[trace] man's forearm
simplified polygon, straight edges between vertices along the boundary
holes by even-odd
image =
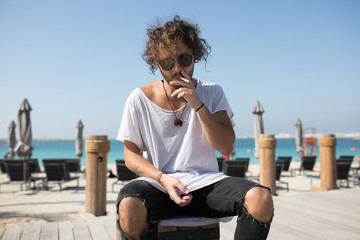
[[[161,172],[161,171],[154,166],[143,157],[140,154],[140,149],[134,143],[127,141],[125,141],[124,145],[124,149],[125,163],[128,168],[135,173],[140,176],[143,176],[152,178],[156,180]]]
[[[225,155],[229,155],[233,152],[235,139],[235,134],[230,120],[227,115],[226,111],[222,111],[218,112],[213,115],[210,112],[204,105],[197,113],[202,126],[206,137],[210,144],[221,153]]]

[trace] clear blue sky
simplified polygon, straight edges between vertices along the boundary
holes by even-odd
[[[97,134],[115,138],[120,122],[126,98],[132,90],[158,78],[160,74],[152,75],[141,56],[147,38],[146,27],[156,22],[156,18],[168,20],[176,14],[199,25],[203,35],[212,47],[212,56],[205,69],[203,62],[196,66],[194,76],[207,81],[219,83],[223,88],[233,109],[236,136],[253,135],[253,116],[251,111],[255,101],[259,100],[265,110],[264,118],[265,134],[294,133],[295,118],[299,117],[305,127],[315,127],[318,133],[360,132],[360,0],[312,0],[290,1],[286,0],[262,1],[257,0],[247,1],[155,1],[100,1],[78,0],[28,1],[2,0],[0,7],[0,138],[6,138],[8,126],[11,120],[16,120],[18,109],[22,100],[26,97],[33,109],[31,115],[34,138],[74,138],[75,126],[80,118],[84,124],[84,135]]]

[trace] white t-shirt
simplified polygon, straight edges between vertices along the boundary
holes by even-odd
[[[130,95],[127,100],[124,110],[121,125],[116,139],[120,141],[127,140],[136,144],[141,150],[146,152],[146,156],[147,160],[160,170],[169,175],[176,177],[191,191],[204,187],[220,180],[226,177],[228,177],[219,171],[214,148],[210,145],[205,136],[199,120],[195,111],[187,104],[182,108],[175,111],[182,118],[183,126],[174,126],[175,117],[173,112],[161,108],[148,99],[146,95],[137,87]],[[221,87],[217,84],[205,82],[199,80],[196,90],[200,98],[212,114],[226,109],[229,118],[232,118],[233,113]],[[166,192],[165,188],[157,181],[153,179],[145,177],[141,177],[134,180],[142,179],[147,181],[162,191]]]

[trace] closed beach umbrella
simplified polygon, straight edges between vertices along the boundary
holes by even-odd
[[[8,128],[8,137],[7,141],[8,145],[8,151],[7,155],[9,159],[13,159],[15,154],[14,150],[16,142],[15,131],[15,122],[13,121],[11,121]]]
[[[24,99],[22,103],[18,112],[17,125],[17,134],[18,142],[15,148],[15,150],[16,154],[20,157],[26,157],[30,158],[31,157],[33,148],[31,144],[32,140],[32,133],[30,117],[30,111],[32,110],[27,100],[28,99]]]
[[[295,125],[295,137],[296,147],[296,151],[300,157],[301,156],[302,156],[304,151],[303,146],[303,136],[302,123],[299,118],[296,118]]]
[[[259,158],[259,148],[258,141],[260,134],[263,134],[264,132],[264,128],[263,124],[262,115],[264,112],[264,110],[261,105],[259,101],[256,101],[253,107],[252,111],[254,115],[254,133],[255,145],[254,154],[256,158]]]
[[[21,104],[18,114],[17,123],[17,127],[18,143],[15,148],[15,151],[18,156],[24,160],[24,182],[26,182],[27,175],[26,177],[27,170],[26,167],[26,162],[27,158],[30,159],[32,152],[33,148],[31,144],[32,140],[32,134],[30,116],[30,111],[32,110],[27,100],[25,98]]]
[[[75,152],[76,156],[81,157],[83,153],[83,124],[81,120],[80,119],[76,127],[77,128],[76,132],[75,147],[76,151]]]

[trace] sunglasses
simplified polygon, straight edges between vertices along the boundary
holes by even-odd
[[[183,67],[187,67],[191,65],[193,59],[193,55],[180,55],[178,59],[177,60],[178,64]],[[174,66],[175,64],[175,60],[170,58],[166,58],[166,59],[161,60],[158,62],[162,69],[167,71],[171,70]]]

